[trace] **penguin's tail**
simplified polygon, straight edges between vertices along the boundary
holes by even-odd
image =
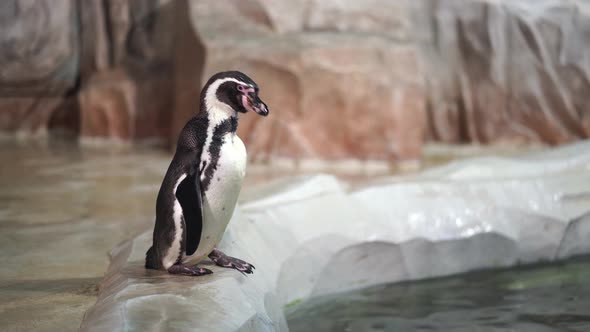
[[[146,253],[146,259],[145,268],[150,269],[154,269],[158,270],[163,269],[163,266],[157,254],[157,252],[154,247],[155,246],[151,246]]]

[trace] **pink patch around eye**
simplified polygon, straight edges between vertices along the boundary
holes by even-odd
[[[243,106],[247,111],[254,112],[254,110],[252,106],[249,101],[248,97],[245,95],[243,95],[242,98],[242,104]]]

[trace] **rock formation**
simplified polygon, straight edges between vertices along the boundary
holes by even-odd
[[[75,24],[77,17],[74,1],[65,1],[57,3],[47,0],[34,1],[2,1],[0,11],[0,131],[24,131],[32,133],[42,132],[48,127],[54,114],[66,105],[67,93],[75,86],[78,73],[79,51],[79,32]]]
[[[267,160],[277,157],[305,159],[360,159],[399,160],[419,158],[422,144],[427,140],[455,143],[536,142],[555,144],[590,137],[590,113],[586,96],[590,89],[590,54],[585,45],[590,44],[590,7],[583,0],[545,1],[440,0],[400,1],[375,0],[356,2],[337,0],[276,1],[266,0],[171,1],[164,0],[60,2],[58,11],[50,1],[9,0],[0,5],[0,66],[0,130],[41,133],[48,129],[64,128],[82,137],[102,137],[133,141],[158,138],[172,146],[184,122],[198,109],[198,96],[203,82],[216,71],[238,68],[258,80],[273,115],[266,120],[244,115],[239,128],[254,160]]]
[[[587,46],[590,42],[590,5],[583,1],[442,1],[432,1],[425,22],[433,32],[425,47],[427,71],[429,131],[431,139],[449,142],[477,142],[486,143],[506,140],[532,141],[557,144],[590,136],[590,102],[586,96],[590,91],[590,52]]]

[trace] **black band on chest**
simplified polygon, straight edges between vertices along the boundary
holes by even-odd
[[[213,131],[213,136],[209,148],[208,152],[211,158],[210,162],[206,166],[204,172],[204,178],[201,183],[203,193],[206,192],[211,182],[218,165],[222,145],[225,143],[224,141],[226,134],[231,133],[236,133],[238,121],[237,117],[232,117],[223,121],[216,126]]]

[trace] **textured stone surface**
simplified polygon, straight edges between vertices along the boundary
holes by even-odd
[[[191,42],[187,40],[177,40],[174,22],[186,15],[180,5],[186,2],[158,1],[113,1],[65,2],[39,1],[15,1],[3,2],[0,15],[7,16],[1,22],[0,42],[4,46],[0,55],[1,70],[0,75],[0,130],[27,133],[44,133],[46,129],[63,128],[83,137],[102,137],[128,140],[153,138],[168,141],[175,112],[175,87],[173,75],[175,64],[175,53],[182,52],[189,47],[175,49],[176,42]]]
[[[392,36],[377,33],[380,28],[394,33],[407,33],[405,28],[387,29],[398,24],[396,20],[411,14],[404,2],[386,6],[386,11],[378,13],[367,3],[350,6],[335,2],[321,2],[299,3],[313,15],[290,27],[280,24],[290,24],[282,20],[290,11],[282,13],[272,10],[281,4],[265,2],[274,26],[277,30],[293,31],[287,34],[272,33],[265,22],[251,17],[247,20],[234,1],[221,1],[214,5],[204,2],[192,3],[192,17],[197,29],[202,34],[207,53],[203,79],[218,71],[230,68],[237,68],[251,75],[261,86],[261,95],[270,107],[272,116],[262,121],[254,117],[244,116],[240,124],[240,135],[245,141],[253,158],[267,159],[273,156],[281,157],[342,159],[347,158],[395,160],[419,158],[426,124],[424,96],[416,46],[409,42],[391,42]],[[369,11],[366,22],[361,20],[353,24],[346,24],[348,20],[363,11]],[[227,30],[237,22],[245,22],[243,30]],[[240,6],[255,6],[253,1]],[[387,16],[393,12],[397,14],[394,19]]]
[[[173,2],[175,6],[174,15],[174,30],[175,38],[174,47],[173,76],[174,80],[173,99],[173,109],[166,114],[172,112],[169,135],[169,145],[175,146],[179,134],[186,123],[199,109],[199,105],[196,101],[200,99],[201,85],[201,81],[205,59],[205,48],[200,36],[194,28],[190,16],[190,6],[188,0],[178,0]]]
[[[33,94],[46,95],[57,94],[65,91],[73,86],[77,77],[77,69],[79,58],[78,30],[75,25],[76,13],[76,6],[74,2],[69,0],[56,2],[49,0],[32,1],[20,0],[6,0],[0,6],[0,72],[0,95],[17,96],[21,94],[29,95]]]
[[[169,276],[166,272],[149,271],[142,268],[145,250],[150,246],[151,229],[111,251],[111,264],[101,284],[98,302],[86,315],[81,327],[82,331],[132,329],[142,330],[149,326],[156,330],[210,330],[270,331],[287,329],[280,309],[285,305],[306,298],[391,282],[443,276],[478,269],[504,267],[566,258],[574,255],[590,253],[583,234],[589,229],[587,216],[590,209],[590,142],[585,142],[552,151],[515,158],[484,158],[461,161],[415,176],[394,178],[349,192],[344,184],[329,176],[308,177],[267,185],[245,193],[220,246],[224,251],[253,263],[257,268],[253,275],[245,276],[235,271],[213,267],[214,274],[198,278]]]
[[[590,213],[587,213],[572,221],[568,226],[565,232],[565,234],[556,257],[561,258],[577,255],[582,255],[590,251],[590,245],[588,239],[590,235]]]
[[[76,6],[74,1],[67,0],[58,2],[47,0],[34,1],[8,0],[0,3],[0,130],[5,131],[38,134],[44,133],[49,126],[52,116],[64,103],[63,95],[75,86],[79,59],[78,29],[75,25],[76,15]]]
[[[533,2],[524,0],[510,1],[490,1],[486,0],[468,1],[441,0],[433,1],[427,15],[422,16],[422,24],[434,32],[425,45],[429,102],[428,112],[431,138],[448,142],[539,141],[554,144],[590,137],[590,105],[586,96],[590,88],[590,59],[587,47],[580,46],[590,44],[590,7],[586,1],[568,1],[546,0]]]
[[[135,115],[137,111],[136,104],[136,87],[133,81],[129,80],[128,76],[120,72],[104,72],[99,76],[95,74],[91,81],[87,82],[79,95],[81,118],[81,135],[84,137],[109,137],[127,140],[131,138],[134,130],[133,124]]]
[[[0,99],[0,130],[12,132],[16,132],[20,131],[37,134],[45,132],[52,115],[64,100],[60,97],[5,97]]]
[[[244,116],[240,131],[250,144],[250,151],[254,158],[266,159],[275,156],[340,159],[347,157],[392,160],[418,158],[425,138],[449,142],[539,142],[557,144],[590,136],[590,118],[583,91],[590,91],[587,52],[578,46],[587,44],[588,7],[580,1],[563,2],[548,0],[534,5],[526,1],[503,2],[482,0],[464,2],[449,0],[410,2],[369,1],[360,3],[332,0],[296,2],[275,1],[219,2],[212,6],[203,2],[192,3],[192,19],[207,51],[204,79],[218,70],[237,68],[250,73],[262,85],[262,94],[275,112],[269,122]],[[239,30],[229,29],[237,24],[244,27]]]
[[[198,97],[203,81],[219,70],[239,69],[257,79],[273,115],[266,120],[244,115],[239,128],[253,160],[296,158],[304,161],[320,159],[375,159],[389,161],[418,159],[425,140],[449,142],[537,142],[557,144],[590,137],[590,108],[585,94],[590,90],[590,65],[587,45],[590,41],[590,6],[584,1],[471,0],[369,1],[318,0],[296,1],[247,0],[241,1],[163,0],[63,2],[10,0],[0,4],[0,68],[0,130],[38,133],[61,126],[83,137],[103,137],[127,140],[159,139],[173,146],[185,121],[198,110]]]
[[[181,1],[177,3],[165,0],[151,1],[106,1],[101,5],[93,1],[81,3],[83,22],[85,42],[81,67],[80,112],[82,137],[103,137],[127,140],[146,139],[157,139],[167,141],[174,113],[174,46],[176,41],[174,25],[177,6]]]
[[[94,75],[83,87],[78,97],[81,121],[81,136],[85,138],[94,137],[107,137],[125,140],[152,138],[162,138],[168,135],[173,104],[172,97],[172,82],[166,70],[160,76],[151,73],[143,77],[143,75],[135,76],[124,70],[113,70],[111,71],[103,71]]]

